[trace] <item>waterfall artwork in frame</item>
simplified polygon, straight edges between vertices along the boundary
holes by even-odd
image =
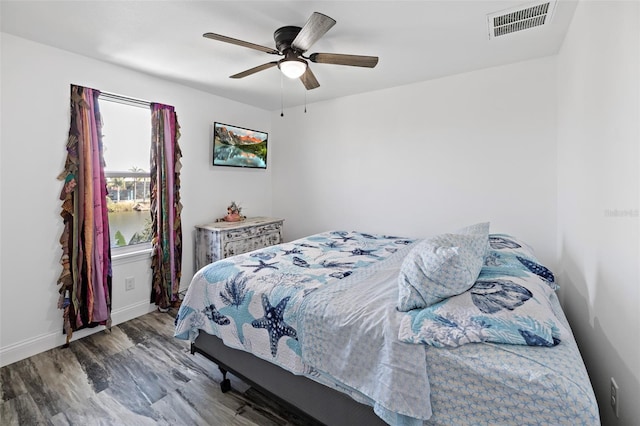
[[[215,122],[213,136],[213,166],[224,166],[250,168],[266,169],[267,163],[267,144],[268,134],[264,132],[249,129],[217,122]]]

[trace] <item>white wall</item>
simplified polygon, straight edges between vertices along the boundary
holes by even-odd
[[[340,228],[414,236],[423,236],[452,231],[462,226],[481,221],[491,221],[492,232],[507,232],[521,237],[533,245],[544,262],[552,266],[556,256],[556,156],[555,61],[553,57],[536,60],[438,79],[417,84],[309,105],[306,115],[301,108],[286,110],[283,118],[274,111],[272,129],[279,142],[273,153],[274,214],[285,218],[285,232],[288,239],[329,229]]]
[[[599,402],[602,420],[605,425],[636,425],[640,420],[640,275],[639,195],[640,191],[640,2],[592,2],[579,2],[570,28],[558,57],[558,234],[561,294],[564,307],[577,339]],[[611,376],[619,386],[620,418],[616,419],[609,403]]]
[[[1,33],[1,160],[2,203],[1,207],[0,338],[0,364],[4,365],[64,343],[61,333],[62,313],[57,308],[57,279],[61,271],[59,238],[62,231],[59,195],[62,184],[55,179],[63,169],[69,122],[69,100],[70,84],[78,84],[122,95],[175,106],[181,128],[180,144],[183,152],[181,182],[181,194],[183,206],[183,269],[182,288],[187,286],[193,274],[193,226],[226,215],[226,207],[232,199],[242,204],[244,213],[251,215],[271,215],[271,165],[265,170],[243,170],[211,166],[212,152],[212,128],[214,120],[269,132],[271,119],[269,112],[107,64]],[[150,281],[149,258],[142,257],[114,263],[112,315],[115,323],[126,320],[149,310]],[[135,276],[136,290],[124,291],[124,277]],[[82,330],[73,337],[87,335]]]

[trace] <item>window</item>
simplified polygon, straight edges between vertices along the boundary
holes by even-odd
[[[150,207],[150,174],[151,114],[148,104],[104,93],[99,96],[99,105],[102,118],[103,149],[105,162],[105,175],[107,183],[110,238],[112,248],[130,246],[140,244],[149,244],[152,238]]]

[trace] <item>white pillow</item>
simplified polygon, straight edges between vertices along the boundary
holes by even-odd
[[[447,298],[464,292],[473,286],[481,271],[488,246],[488,223],[465,228],[462,234],[442,234],[425,240],[417,244],[409,253],[402,263],[398,280],[399,288],[398,310],[403,311],[428,307]],[[477,231],[480,227],[480,233],[470,232],[472,228]]]
[[[490,227],[490,222],[483,222],[465,227],[460,229],[455,232],[457,234],[466,234],[464,235],[473,234],[483,234],[488,236]]]
[[[455,232],[457,234],[478,234],[487,235],[487,240],[489,235],[490,227],[490,222],[482,222],[476,224],[465,227],[460,229]],[[486,250],[484,255],[486,258],[491,248],[488,240]]]

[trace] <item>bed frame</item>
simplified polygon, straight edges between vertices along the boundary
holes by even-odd
[[[223,375],[223,380],[220,385],[222,392],[228,392],[231,388],[230,380],[225,376],[228,372],[239,378],[251,386],[268,395],[292,411],[314,419],[321,423],[333,426],[373,425],[387,425],[374,412],[372,407],[357,402],[349,396],[314,381],[303,376],[295,375],[275,365],[246,352],[225,346],[221,339],[201,331],[196,339],[191,345],[191,354],[199,353],[217,364]]]

